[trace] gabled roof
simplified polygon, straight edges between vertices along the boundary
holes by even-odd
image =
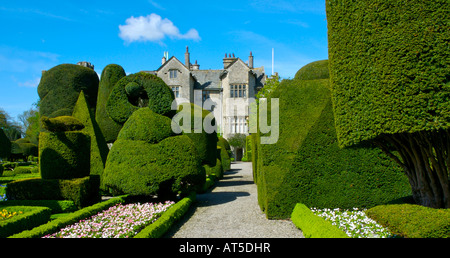
[[[160,70],[171,62],[177,62],[183,66],[181,67],[183,67],[188,71],[190,70],[181,62],[174,56],[173,56],[170,58],[156,70],[157,72],[160,71]]]
[[[194,88],[199,89],[216,89],[221,88],[220,82],[222,78],[220,78],[224,70],[194,70],[190,72],[196,81],[194,87]]]

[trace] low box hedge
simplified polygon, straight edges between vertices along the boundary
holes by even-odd
[[[344,232],[330,222],[316,215],[305,205],[301,203],[297,203],[291,215],[291,219],[294,224],[302,231],[303,235],[307,238],[348,238],[345,232]]]
[[[188,210],[191,205],[196,199],[196,193],[193,193],[179,201],[162,214],[163,215],[153,223],[148,226],[139,232],[134,238],[159,238],[165,234],[175,222],[179,220]]]
[[[375,220],[383,226],[388,228],[390,232],[398,236],[408,238],[450,238],[450,209],[437,209],[411,204],[395,204],[393,205],[382,205],[371,208],[366,211],[367,216]]]
[[[0,202],[0,209],[3,209],[3,207],[10,206],[33,206],[46,207],[51,209],[51,214],[62,213],[72,212],[76,210],[77,210],[77,208],[74,203],[73,201],[67,200],[10,200],[6,201]]]
[[[7,199],[10,200],[72,200],[78,208],[85,207],[99,200],[98,192],[99,184],[99,180],[98,176],[93,175],[87,177],[68,180],[58,179],[45,179],[37,178],[18,180],[8,183],[6,190]]]
[[[23,214],[16,215],[10,219],[0,221],[0,238],[4,238],[20,232],[26,230],[28,230],[45,223],[50,219],[51,209],[46,207],[15,206],[1,206],[0,209],[5,209],[9,212],[17,212],[21,211]]]
[[[75,223],[81,220],[97,214],[97,213],[117,204],[126,202],[125,196],[118,196],[103,202],[100,202],[91,206],[84,208],[64,217],[60,217],[54,220],[42,225],[29,230],[24,231],[20,233],[10,236],[10,238],[39,238],[44,236],[55,232],[62,228]]]

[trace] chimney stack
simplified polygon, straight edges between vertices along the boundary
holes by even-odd
[[[250,50],[249,62],[249,66],[252,70],[254,68],[253,61],[253,56],[251,51]]]
[[[188,49],[188,45],[186,48],[185,59],[185,65],[188,69],[189,71],[190,69],[190,54]]]

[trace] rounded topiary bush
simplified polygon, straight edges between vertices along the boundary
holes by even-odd
[[[95,118],[105,138],[106,142],[114,142],[117,138],[117,136],[122,126],[110,118],[106,110],[106,105],[110,94],[115,84],[121,79],[126,76],[124,69],[120,65],[114,64],[110,64],[103,69],[99,85],[97,103]]]
[[[39,144],[39,165],[42,179],[68,179],[85,177],[90,174],[90,136],[86,133],[79,131],[68,131],[66,132],[41,132]]]
[[[186,136],[173,136],[170,119],[154,112],[148,108],[141,108],[133,113],[120,131],[118,138],[109,152],[103,177],[103,184],[115,194],[143,195],[147,196],[156,195],[163,198],[173,198],[177,193],[185,194],[200,187],[204,184],[206,176],[195,146],[190,138]]]
[[[186,194],[191,191],[196,190],[204,184],[206,176],[199,159],[193,142],[186,136],[169,137],[156,144],[150,144],[143,141],[137,141],[118,139],[113,146],[109,154],[104,174],[104,183],[110,189],[113,194],[143,195],[148,196],[157,195],[162,198],[173,198],[177,193]]]
[[[327,79],[330,77],[329,73],[328,64],[328,60],[319,60],[321,61],[316,61],[308,64],[304,66],[299,70],[297,72],[294,78],[298,80],[310,80],[323,79]]]
[[[141,107],[148,107],[155,113],[171,117],[175,112],[171,109],[172,103],[175,98],[173,92],[166,84],[163,80],[155,75],[140,72],[138,73],[126,76],[116,83],[109,97],[106,105],[106,109],[110,117],[117,123],[124,124],[134,111],[135,111]],[[127,91],[128,88],[129,94]]]
[[[40,114],[44,116],[51,117],[61,116],[65,115],[70,116],[80,93],[83,89],[90,107],[93,107],[93,112],[95,113],[99,80],[97,73],[92,69],[78,65],[70,64],[62,64],[52,68],[49,70],[44,72],[38,86],[38,92],[40,99]]]
[[[118,138],[121,139],[139,141],[144,141],[148,143],[157,143],[170,136],[174,135],[171,126],[171,119],[167,117],[157,114],[148,108],[141,108],[133,113],[125,124],[123,128],[120,132]]]

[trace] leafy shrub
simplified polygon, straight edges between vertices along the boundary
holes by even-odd
[[[410,204],[397,204],[395,205],[382,205],[374,207],[366,211],[367,215],[389,229],[389,230],[396,235],[407,238],[450,238],[450,209],[436,209]]]
[[[106,142],[114,142],[117,138],[117,136],[122,126],[110,118],[107,112],[106,107],[107,102],[110,94],[115,84],[121,79],[126,76],[124,69],[120,65],[114,64],[109,64],[103,69],[99,85],[97,103],[95,118],[101,130]]]
[[[9,219],[4,221],[0,221],[0,237],[3,238],[7,237],[25,230],[28,230],[45,223],[49,220],[50,216],[50,209],[45,207],[39,207],[17,206],[3,206],[2,209],[6,209],[9,211],[20,211],[24,213],[13,217]]]
[[[303,235],[307,238],[348,238],[345,232],[341,230],[324,219],[316,215],[305,205],[301,203],[297,203],[292,211],[291,218],[292,222],[302,231]]]
[[[78,178],[69,180],[57,179],[42,179],[38,178],[18,180],[8,183],[6,190],[6,195],[8,200],[72,200],[77,207],[83,207],[98,201],[99,196],[98,193],[99,181],[97,177],[92,176],[90,177]]]
[[[67,132],[41,132],[40,137],[39,155],[40,161],[39,165],[40,167],[41,177],[44,179],[67,179],[84,177],[90,175],[90,137],[87,133],[79,131],[69,131]]]
[[[81,121],[80,121],[76,118],[72,116],[60,116],[53,118],[49,118],[45,116],[41,116],[41,120],[43,128],[51,132],[55,132],[76,131],[81,130],[85,127]]]
[[[167,86],[163,80],[155,75],[148,74],[143,72],[141,72],[124,77],[117,82],[111,92],[106,105],[106,109],[110,117],[117,123],[124,124],[134,111],[136,111],[141,106],[147,106],[155,113],[171,117],[175,113],[171,108],[172,103],[175,98],[172,90]],[[126,89],[127,84],[134,82],[144,90],[139,94],[138,98],[132,96],[128,96]]]
[[[79,95],[82,90],[85,92],[87,101],[90,107],[93,107],[93,112],[95,113],[99,80],[98,76],[94,70],[83,66],[70,64],[60,64],[43,73],[42,77],[38,86],[38,92],[40,99],[40,112],[41,116],[53,117],[62,116],[70,116],[72,112]]]

